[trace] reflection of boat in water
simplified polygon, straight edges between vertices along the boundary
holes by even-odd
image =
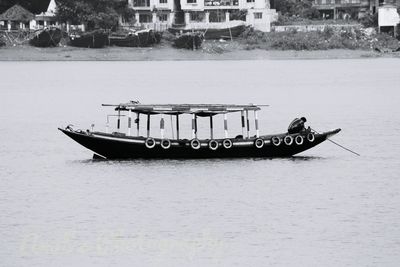
[[[62,38],[62,32],[59,28],[55,27],[49,27],[51,28],[46,28],[35,31],[29,42],[32,45],[36,47],[53,47],[58,46]]]
[[[159,43],[161,39],[161,33],[148,29],[144,29],[146,30],[131,31],[124,33],[111,33],[109,37],[109,46],[132,47],[147,47]]]
[[[205,39],[227,39],[237,37],[245,30],[245,23],[242,21],[229,21],[231,22],[219,23],[196,23],[191,25],[183,26],[175,26],[168,29],[173,34],[190,32],[194,31],[198,31],[203,32]]]
[[[104,106],[114,107],[118,114],[107,116],[107,127],[105,132],[90,130],[75,130],[70,126],[59,130],[83,146],[91,150],[98,156],[109,159],[122,158],[233,158],[256,157],[289,157],[309,149],[321,143],[331,136],[338,133],[340,129],[333,130],[323,133],[318,133],[309,129],[303,128],[295,132],[293,127],[289,129],[290,132],[268,135],[260,135],[258,127],[258,112],[262,105],[190,104],[166,104],[156,105],[152,104],[146,105],[135,102]],[[242,133],[234,137],[229,136],[227,114],[240,113]],[[181,138],[179,119],[184,116],[190,116],[192,122],[191,139]],[[198,118],[208,119],[210,123],[210,137],[206,139],[198,139]],[[224,118],[224,138],[214,138],[213,118],[221,114]],[[150,133],[152,116],[160,116],[160,137],[153,137]],[[165,116],[171,116],[171,124],[171,128],[175,127],[171,138],[165,137]],[[108,116],[117,116],[117,131],[109,134]],[[141,136],[139,124],[141,115],[147,118],[146,124],[147,132],[146,136]],[[122,112],[127,112],[127,133],[121,133],[121,124]],[[255,128],[255,135],[250,134],[249,112],[254,112]],[[132,114],[136,114],[136,135],[132,135]],[[175,117],[175,125],[172,120]]]
[[[173,46],[177,48],[182,48],[195,50],[200,48],[204,38],[203,34],[199,32],[189,32],[178,35],[174,40]]]
[[[103,30],[97,30],[90,32],[76,33],[70,34],[70,40],[69,45],[77,47],[92,48],[102,48],[108,44],[108,34]]]

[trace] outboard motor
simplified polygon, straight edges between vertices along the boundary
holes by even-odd
[[[297,118],[293,120],[290,124],[288,128],[288,133],[290,134],[294,134],[299,133],[305,129],[304,123],[307,121],[305,117],[300,117],[302,118]]]

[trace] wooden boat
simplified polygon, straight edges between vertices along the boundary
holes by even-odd
[[[203,32],[205,39],[228,39],[238,37],[245,29],[245,23],[241,21],[232,21],[228,23],[220,23],[200,24],[197,26],[190,25],[188,26],[177,26],[169,28],[168,31],[174,34],[191,32],[194,31],[198,31]]]
[[[203,34],[198,32],[189,32],[178,35],[174,40],[173,46],[177,48],[183,48],[188,49],[195,50],[200,48],[204,38]]]
[[[155,32],[149,29],[145,29],[147,30],[142,30],[124,33],[114,33],[110,34],[109,39],[109,46],[132,47],[147,47],[151,46],[160,42],[161,38],[161,33]]]
[[[161,158],[233,158],[256,157],[289,157],[309,149],[323,142],[330,136],[338,133],[341,129],[320,133],[304,128],[297,132],[266,135],[260,135],[258,127],[258,113],[262,105],[257,105],[193,104],[167,104],[157,105],[151,104],[147,105],[133,102],[114,105],[102,104],[105,106],[114,107],[117,113],[117,132],[109,133],[108,122],[105,132],[90,130],[75,130],[70,126],[59,130],[83,146],[94,152],[96,156],[108,159]],[[227,118],[228,114],[241,112],[242,134],[231,138],[228,133],[228,123]],[[192,139],[185,139],[180,137],[179,119],[181,114],[190,114],[192,118]],[[197,132],[197,117],[208,117],[210,121],[210,139],[198,139]],[[224,138],[214,138],[213,118],[218,115],[224,115]],[[173,116],[176,120],[176,136],[170,139],[165,136],[165,116]],[[153,115],[160,115],[160,138],[152,137],[150,133],[150,122]],[[147,136],[139,136],[140,115],[147,117]],[[126,112],[128,120],[127,133],[121,133],[121,124],[122,112]],[[255,124],[255,135],[250,134],[249,112],[254,112]],[[132,136],[132,114],[136,114],[136,136]]]
[[[58,46],[62,38],[62,32],[59,28],[55,27],[49,27],[51,28],[46,28],[38,30],[33,33],[33,37],[29,40],[30,45],[37,47],[54,47]]]
[[[77,47],[92,48],[102,48],[108,44],[108,34],[103,30],[97,30],[90,32],[78,33],[74,33],[69,36],[70,40],[69,45]]]

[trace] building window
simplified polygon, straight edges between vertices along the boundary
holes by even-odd
[[[247,3],[254,3],[256,1],[254,0],[247,0]]]
[[[168,19],[168,15],[166,14],[160,14],[159,17],[159,21],[162,22],[166,22]]]
[[[225,12],[222,12],[218,10],[214,10],[209,12],[209,22],[225,22],[226,16],[225,17]]]
[[[254,14],[254,18],[257,19],[262,19],[262,12],[255,12]]]
[[[197,3],[197,0],[187,0],[188,5],[189,4],[192,4]]]
[[[139,17],[139,22],[142,23],[148,23],[152,22],[152,19],[150,14],[140,14]]]
[[[166,4],[169,2],[166,0],[159,0],[159,3],[162,4]]]
[[[202,22],[204,19],[204,14],[201,12],[190,12],[190,20],[196,22]]]

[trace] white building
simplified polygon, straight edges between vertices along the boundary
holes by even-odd
[[[242,20],[246,25],[253,26],[255,29],[267,32],[270,31],[270,23],[277,17],[275,9],[270,9],[269,0],[129,0],[130,7],[136,12],[135,15],[136,26],[140,26],[148,28],[166,28],[170,27],[174,24],[189,26],[195,28],[216,28],[221,27],[221,24],[227,24],[233,20]]]
[[[56,20],[56,14],[55,16],[56,10],[56,4],[55,0],[51,0],[46,11],[47,12],[42,12],[42,13],[35,16],[35,19],[30,22],[30,28],[33,29],[41,28],[46,27],[52,25],[57,25],[58,27],[58,23]]]
[[[174,23],[174,0],[129,0],[129,5],[135,12],[135,26],[139,26],[159,30],[165,30]]]

